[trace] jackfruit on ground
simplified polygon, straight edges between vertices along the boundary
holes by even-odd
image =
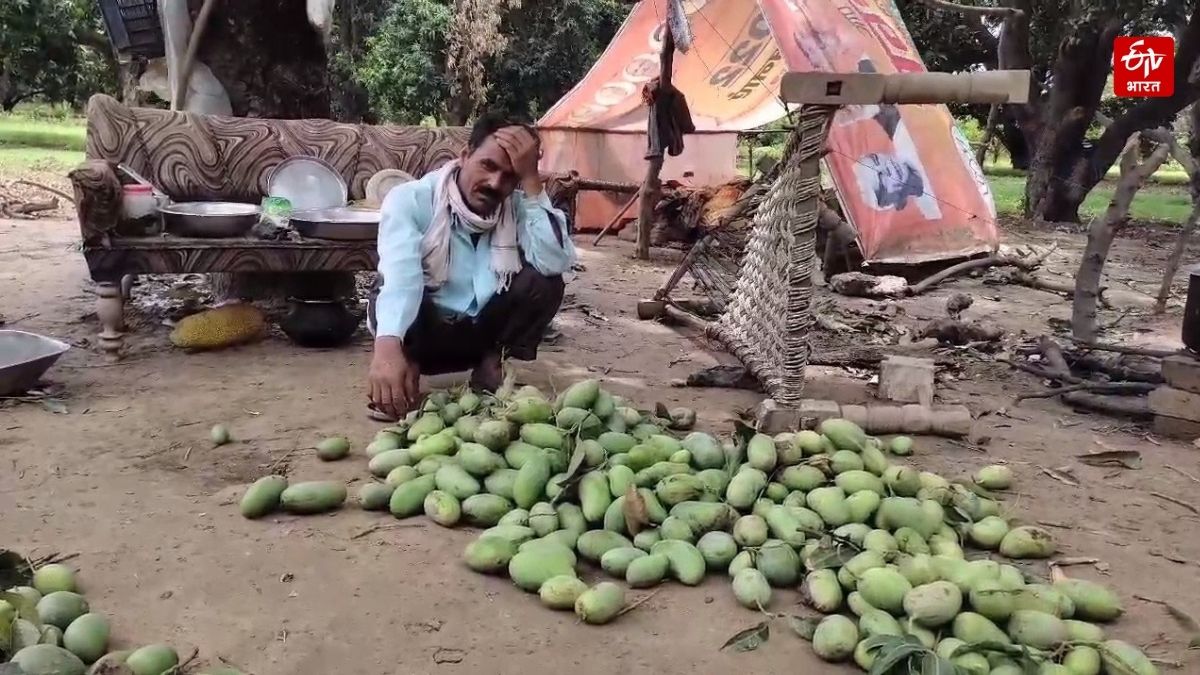
[[[170,340],[176,347],[192,350],[213,350],[250,342],[260,338],[264,334],[267,324],[265,316],[258,308],[248,304],[230,304],[188,316],[178,322],[170,335]]]

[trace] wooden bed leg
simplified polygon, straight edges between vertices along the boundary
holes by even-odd
[[[110,359],[115,360],[119,359],[122,345],[124,327],[123,316],[123,300],[120,284],[116,282],[97,282],[97,314],[101,324],[101,331],[99,335],[100,347]]]

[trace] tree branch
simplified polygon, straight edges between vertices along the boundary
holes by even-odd
[[[1005,18],[1023,15],[1021,10],[1009,7],[997,7],[962,5],[945,0],[916,0],[933,9],[952,11],[968,15],[1001,17]]]
[[[1167,303],[1175,277],[1193,232],[1200,221],[1200,204],[1196,204],[1193,209],[1188,219],[1179,233],[1174,249],[1166,264],[1163,278],[1154,308],[1154,314],[1160,314],[1165,311]]]
[[[1076,277],[1076,286],[1072,309],[1072,330],[1075,337],[1086,342],[1094,341],[1098,331],[1096,318],[1099,287],[1104,267],[1117,229],[1128,215],[1131,202],[1144,181],[1156,171],[1166,159],[1168,148],[1162,144],[1140,165],[1133,165],[1137,148],[1135,143],[1130,142],[1122,163],[1122,174],[1110,205],[1103,216],[1093,221],[1089,229],[1087,241]]]

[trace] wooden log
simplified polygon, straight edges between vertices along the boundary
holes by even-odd
[[[865,105],[879,103],[910,104],[959,103],[1028,103],[1030,75],[1028,70],[997,70],[966,73],[947,73],[935,72],[891,74],[861,73],[788,72],[783,76],[780,95],[784,102],[812,105]]]
[[[576,189],[583,191],[600,191],[627,194],[636,194],[639,190],[639,185],[634,183],[626,183],[586,178],[576,178],[575,183]]]
[[[618,213],[610,220],[593,240],[593,246],[598,246],[603,238],[615,226],[639,198],[636,194],[630,198]]]

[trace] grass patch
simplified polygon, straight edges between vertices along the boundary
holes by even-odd
[[[85,156],[82,151],[21,147],[12,147],[0,145],[0,175],[19,177],[29,172],[51,172],[64,174],[83,162]]]
[[[53,150],[83,151],[85,147],[86,125],[85,121],[79,118],[49,119],[36,119],[20,115],[0,115],[0,146],[5,148],[18,147],[39,148]]]
[[[1188,216],[1192,208],[1191,200],[1186,190],[1162,185],[1148,185],[1139,191],[1131,206],[1131,217],[1137,220],[1162,221],[1181,224]],[[1025,188],[1025,177],[1021,175],[1001,175],[989,174],[989,180],[998,212],[1002,214],[1021,214]],[[1089,194],[1081,208],[1081,217],[1085,219],[1102,214],[1111,201],[1115,188],[1107,183],[1101,183]]]
[[[1176,165],[1162,167],[1148,179],[1147,183],[1163,185],[1187,185],[1189,181],[1186,171]],[[1014,169],[1008,156],[1000,156],[996,163],[985,165],[985,172],[990,176],[1006,176],[1023,177],[1027,174],[1024,170]],[[1114,182],[1119,179],[1119,167],[1113,166],[1106,174],[1104,180]]]

